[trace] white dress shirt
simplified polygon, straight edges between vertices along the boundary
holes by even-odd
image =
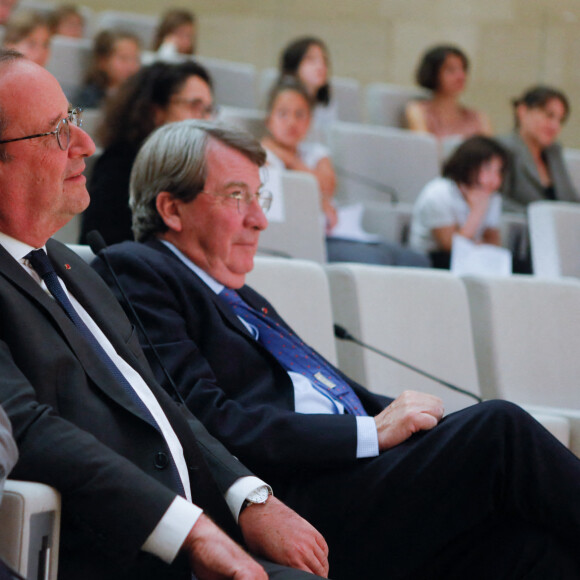
[[[295,412],[306,414],[344,414],[344,406],[333,398],[317,390],[306,376],[293,372],[288,372],[294,389]],[[356,416],[357,432],[357,441],[356,458],[364,458],[378,456],[379,452],[377,427],[373,417],[365,416]],[[226,287],[214,279],[194,263],[171,243],[163,240],[161,241],[214,292],[218,294]],[[258,329],[244,320],[241,316],[237,316],[257,341],[258,338]]]
[[[183,454],[183,449],[171,425],[156,398],[140,375],[123,358],[118,355],[113,346],[98,326],[74,296],[69,293],[63,281],[58,277],[59,282],[78,314],[156,420],[173,458],[186,493],[187,499],[177,496],[144,544],[142,549],[156,555],[167,563],[171,563],[177,554],[189,532],[204,510],[191,502],[191,489],[187,466]],[[255,477],[244,477],[237,480],[226,492],[225,498],[229,508],[237,521],[243,502],[251,492],[267,484]],[[48,295],[52,297],[44,282],[24,257],[34,248],[0,232],[0,243],[6,250],[42,288]]]

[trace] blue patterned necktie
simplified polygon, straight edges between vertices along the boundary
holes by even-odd
[[[317,352],[301,341],[299,337],[280,324],[267,317],[265,313],[259,311],[246,304],[236,291],[226,288],[218,295],[231,306],[235,314],[258,329],[258,341],[275,357],[285,370],[301,374],[310,380],[314,388],[326,396],[341,403],[348,414],[363,416],[367,415],[361,402],[352,389]]]
[[[50,260],[43,249],[30,251],[25,257],[37,273],[44,281],[49,291],[62,308],[99,359],[116,379],[118,383],[129,396],[149,422],[158,432],[162,434],[160,427],[148,408],[118,368],[105,351],[94,335],[86,325],[78,314],[60,283]],[[170,460],[169,464],[180,494],[185,498],[185,493],[182,481],[171,453],[169,453]]]

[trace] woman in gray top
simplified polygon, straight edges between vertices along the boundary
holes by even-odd
[[[504,208],[524,212],[526,206],[533,201],[546,200],[579,201],[577,193],[572,183],[564,162],[561,145],[556,142],[562,127],[569,115],[570,109],[568,99],[561,91],[545,86],[537,86],[525,92],[520,98],[514,100],[515,120],[515,128],[512,134],[499,138],[513,156],[510,169],[503,184],[502,191],[504,195]]]

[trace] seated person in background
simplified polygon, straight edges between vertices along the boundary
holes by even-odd
[[[575,580],[579,577],[580,497],[580,461],[522,409],[505,401],[486,401],[443,418],[442,401],[432,395],[408,392],[393,400],[374,394],[349,379],[299,339],[264,298],[243,283],[253,264],[260,233],[268,225],[262,208],[267,208],[269,199],[263,195],[259,170],[265,156],[243,154],[246,147],[255,152],[259,144],[250,145],[247,134],[203,121],[186,121],[162,126],[146,142],[136,158],[131,187],[136,242],[126,242],[104,250],[186,402],[210,430],[263,477],[273,477],[287,502],[322,530],[330,546],[331,576],[347,580],[486,579],[503,580],[557,578]],[[102,257],[93,266],[114,287]],[[158,377],[164,377],[158,362],[149,357]]]
[[[16,50],[33,62],[43,67],[46,65],[50,57],[50,47],[51,33],[46,18],[41,14],[34,12],[20,12],[11,17],[6,25],[3,44],[4,48]]]
[[[330,151],[325,145],[305,140],[310,128],[312,103],[304,86],[295,77],[283,77],[272,90],[269,98],[266,125],[269,134],[263,139],[262,144],[267,153],[267,164],[275,168],[302,171],[313,174],[319,184],[321,209],[323,213],[327,235],[326,243],[329,262],[344,261],[352,261],[375,264],[392,265],[428,266],[421,256],[398,245],[387,241],[365,242],[332,237],[332,231],[339,221],[333,202],[336,185],[336,178],[330,158]]]
[[[512,162],[503,185],[504,207],[517,211],[525,211],[526,206],[533,201],[544,200],[579,201],[578,193],[572,183],[563,158],[561,145],[557,141],[560,132],[570,113],[569,101],[562,91],[546,86],[537,86],[528,90],[519,98],[514,100],[515,128],[511,134],[499,138],[500,142],[508,149],[512,156]]]
[[[411,225],[410,242],[411,248],[430,256],[433,267],[449,269],[453,235],[458,234],[477,242],[500,245],[500,235],[501,197],[498,191],[508,164],[508,154],[496,141],[488,137],[476,136],[464,141],[444,164],[441,177],[430,181],[422,190],[414,205]]]
[[[213,115],[212,82],[205,68],[193,61],[178,64],[156,63],[143,68],[123,85],[115,96],[107,104],[99,136],[105,149],[95,164],[88,186],[92,201],[82,218],[80,241],[86,244],[86,234],[94,229],[99,230],[108,244],[134,239],[131,228],[131,212],[129,206],[129,180],[133,162],[141,144],[156,127],[168,122],[192,118],[207,118]]]
[[[484,113],[464,107],[460,102],[460,98],[465,89],[469,64],[467,56],[457,47],[444,45],[432,48],[423,57],[416,74],[417,84],[433,92],[431,99],[412,101],[408,103],[405,113],[407,124],[411,130],[431,133],[439,138],[458,135],[466,138],[478,134],[491,135],[492,131],[489,121]]]
[[[82,13],[76,5],[70,4],[64,4],[59,6],[50,14],[48,20],[52,35],[59,35],[74,38],[83,38],[84,34],[84,19]]]
[[[195,15],[191,12],[183,9],[170,9],[163,16],[156,32],[153,48],[161,59],[175,57],[179,55],[195,55],[197,38],[196,21]]]
[[[169,580],[214,579],[266,580],[266,569],[273,580],[310,579],[311,574],[264,561],[259,564],[231,538],[244,542],[247,549],[279,563],[327,575],[326,542],[310,525],[268,493],[269,489],[205,431],[201,423],[156,382],[130,324],[116,300],[92,269],[78,256],[50,237],[90,203],[83,175],[85,159],[95,151],[94,143],[78,126],[80,118],[51,74],[13,51],[0,52],[0,108],[3,118],[0,146],[0,402],[11,421],[20,456],[11,475],[16,479],[37,481],[55,487],[63,496],[59,559],[59,580]]]
[[[113,95],[125,81],[136,73],[141,68],[140,53],[140,39],[130,31],[116,30],[102,30],[94,38],[90,64],[86,73],[83,84],[74,100],[75,104],[83,108],[99,108],[103,103],[105,98]]]
[[[313,37],[304,37],[291,42],[283,51],[280,59],[279,80],[287,76],[295,77],[303,84],[314,106],[312,116],[313,128],[321,139],[325,139],[329,127],[332,122],[338,119],[338,108],[336,102],[331,100],[332,94],[329,77],[330,59],[327,47],[320,39]]]
[[[19,0],[0,0],[0,26],[5,25],[10,18],[11,15]]]

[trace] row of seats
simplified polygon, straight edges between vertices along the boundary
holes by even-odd
[[[359,81],[349,78],[334,76],[331,80],[333,99],[337,104],[339,120],[350,122],[359,122],[364,118],[371,123],[388,126],[404,127],[403,115],[405,104],[409,99],[427,96],[425,92],[418,89],[383,83],[376,83],[369,85],[363,90]],[[218,105],[257,109],[264,109],[268,93],[278,74],[276,68],[268,68],[258,73],[256,65],[200,56],[194,57],[209,69],[215,84],[215,97]],[[47,68],[58,79],[67,95],[73,95],[82,83],[92,49],[92,42],[90,38],[78,39],[56,36],[52,38],[51,55]],[[111,12],[102,12],[96,29],[114,26],[114,21],[110,18]],[[155,57],[154,53],[143,51],[143,63],[151,62]],[[137,23],[133,32],[140,34],[145,28]],[[152,17],[136,15],[140,18],[148,19]]]
[[[258,257],[247,282],[276,305],[279,312],[310,344],[349,375],[376,392],[395,397],[405,388],[434,393],[442,397],[448,413],[475,403],[467,396],[445,389],[437,383],[351,342],[334,341],[333,323],[340,324],[359,339],[425,371],[485,398],[503,398],[522,404],[547,428],[576,454],[580,453],[580,396],[576,383],[580,368],[580,337],[577,331],[580,321],[580,282],[568,279],[553,281],[521,276],[509,278],[457,277],[448,272],[335,263],[324,267],[311,261]],[[40,484],[9,481],[0,513],[0,556],[27,577],[56,579],[58,561],[59,497],[55,491]],[[89,263],[94,256],[87,246],[72,246]]]

